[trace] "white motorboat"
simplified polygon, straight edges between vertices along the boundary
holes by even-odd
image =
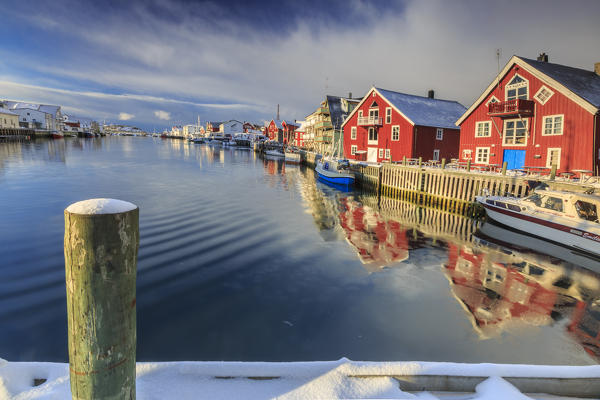
[[[285,162],[288,163],[294,163],[298,164],[301,162],[301,158],[300,153],[286,150],[285,153]]]
[[[279,157],[284,158],[285,156],[285,154],[279,150],[275,149],[270,149],[272,150],[266,150],[264,153],[265,155],[275,157]]]
[[[476,200],[485,208],[487,216],[491,219],[510,228],[559,245],[568,247],[595,257],[600,257],[600,225],[598,221],[598,209],[600,209],[600,196],[589,194],[549,190],[537,190],[526,198],[520,198],[497,196],[477,196]]]

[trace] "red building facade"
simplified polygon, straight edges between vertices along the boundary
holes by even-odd
[[[465,112],[465,107],[454,101],[433,99],[433,91],[430,92],[430,97],[415,96],[386,90],[373,87],[342,124],[344,156],[347,158],[372,162],[384,162],[401,161],[403,157],[412,158],[421,157],[425,160],[438,160],[458,157],[459,143],[459,131],[454,122]]]
[[[268,136],[269,140],[273,140],[281,142],[283,142],[283,130],[282,121],[278,120],[271,120],[267,125],[265,131],[265,136]]]
[[[542,55],[537,61],[514,56],[485,91],[457,122],[460,127],[460,158],[464,161],[470,160],[476,164],[498,164],[507,163],[509,169],[517,169],[526,166],[551,168],[556,163],[558,171],[570,171],[576,169],[588,170],[598,173],[600,119],[597,114],[600,103],[600,77],[598,73],[546,62],[548,56]]]

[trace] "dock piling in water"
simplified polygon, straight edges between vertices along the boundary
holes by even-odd
[[[131,203],[110,199],[93,199],[72,204],[65,211],[65,230],[64,245],[68,322],[68,337],[71,392],[73,399],[123,399],[132,400],[136,398],[135,382],[136,374],[136,283],[137,254],[139,245],[139,208]]]

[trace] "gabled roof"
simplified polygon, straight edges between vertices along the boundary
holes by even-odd
[[[589,112],[593,114],[597,113],[600,108],[600,77],[595,72],[572,67],[529,59],[517,56],[512,56],[503,69],[482,94],[456,122],[456,125],[460,125],[489,94],[493,91],[497,84],[510,70],[515,64],[522,68],[552,88],[557,90],[581,106]]]
[[[288,126],[293,126],[297,127],[299,125],[294,121],[293,123],[290,119],[289,121],[284,120],[283,119],[282,124],[284,124]]]
[[[19,114],[13,112],[7,109],[0,107],[0,112],[1,114],[12,115],[18,116]]]
[[[274,122],[275,126],[279,129],[283,129],[282,122],[284,121],[280,120],[277,120],[273,119],[266,125],[270,125],[271,122]]]
[[[455,101],[443,100],[391,91],[373,87],[355,108],[342,125],[343,126],[365,101],[368,101],[371,93],[375,91],[392,105],[394,109],[413,125],[436,127],[441,128],[456,129],[455,121],[463,114],[466,108],[461,104]]]

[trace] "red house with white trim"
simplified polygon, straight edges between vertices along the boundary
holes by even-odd
[[[547,55],[542,54],[535,60],[513,56],[496,78],[456,123],[460,128],[460,157],[463,161],[470,160],[476,164],[499,164],[507,161],[508,169],[518,169],[525,166],[550,168],[555,163],[559,171],[588,170],[598,174],[600,152],[600,120],[599,116],[600,100],[600,62],[595,65],[596,72],[547,62]]]
[[[294,143],[295,139],[295,130],[299,127],[295,124],[295,120],[294,122],[284,120],[281,124],[283,129],[283,143],[287,144],[290,143]]]
[[[421,157],[425,160],[438,160],[458,157],[459,143],[459,130],[454,123],[467,109],[456,101],[439,100],[433,98],[433,91],[429,91],[429,97],[424,97],[396,92],[373,87],[365,96],[342,124],[344,156],[350,159],[365,160],[369,162],[400,161],[405,157],[410,158]]]
[[[281,120],[276,120],[272,119],[267,125],[265,131],[265,136],[269,136],[269,140],[273,140],[277,141],[281,143],[283,142],[283,126]]]

